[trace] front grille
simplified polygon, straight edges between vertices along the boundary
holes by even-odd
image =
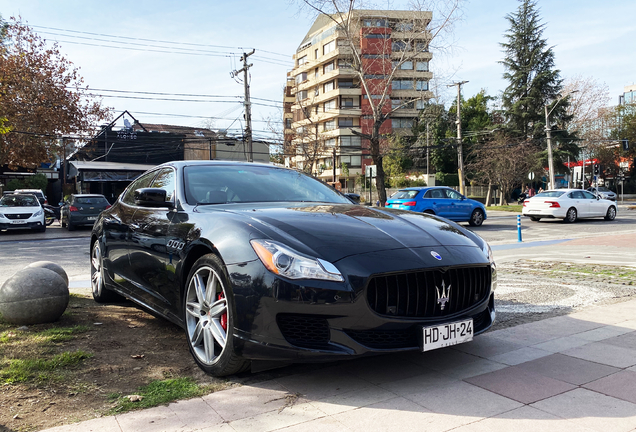
[[[429,318],[451,316],[467,309],[481,302],[489,295],[491,283],[491,271],[489,266],[443,269],[434,269],[423,271],[379,276],[375,276],[370,279],[367,288],[367,297],[370,307],[379,314],[384,316],[397,317]],[[448,298],[444,303],[443,296]]]
[[[324,348],[328,345],[330,338],[330,332],[328,323],[325,318],[308,315],[282,314],[277,314],[277,323],[281,332],[287,341],[291,344],[299,347],[310,348]]]
[[[26,213],[22,214],[5,214],[6,218],[13,220],[24,219],[29,219],[32,215],[32,213]]]
[[[417,337],[418,331],[421,331],[421,327],[414,327],[403,330],[363,330],[359,331],[353,330],[344,330],[346,334],[359,343],[364,346],[375,349],[393,349],[418,347],[418,339]]]

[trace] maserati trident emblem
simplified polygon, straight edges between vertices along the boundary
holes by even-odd
[[[442,279],[442,287],[441,294],[439,289],[436,285],[437,297],[437,302],[440,306],[440,310],[444,310],[447,302],[449,301],[449,298],[451,286],[445,287],[445,283]]]
[[[434,251],[431,251],[431,255],[436,259],[438,260],[442,260],[442,258],[440,254]]]

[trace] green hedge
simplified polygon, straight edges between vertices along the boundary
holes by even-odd
[[[437,172],[435,175],[436,183],[445,186],[459,186],[459,177],[457,173],[447,173]]]

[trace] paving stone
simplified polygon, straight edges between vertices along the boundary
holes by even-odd
[[[499,415],[474,422],[453,430],[452,432],[561,432],[590,432],[590,429],[582,427],[570,421],[553,415],[529,406],[524,406]]]
[[[366,388],[351,391],[346,393],[328,397],[320,400],[310,401],[311,404],[327,415],[331,415],[365,406],[372,405],[387,400],[392,399],[396,397],[395,393],[376,386],[371,386]]]
[[[576,334],[575,337],[590,341],[602,341],[606,339],[612,338],[623,334],[631,332],[632,330],[627,328],[621,327],[617,325],[611,325],[609,326],[604,326],[599,328]]]
[[[168,407],[183,423],[187,427],[196,430],[211,427],[223,423],[223,418],[201,398],[194,398],[188,400],[175,402],[168,405]]]
[[[373,384],[377,384],[410,378],[420,375],[427,372],[425,368],[412,362],[393,356],[385,356],[362,359],[354,364],[347,364],[343,370],[349,373]]]
[[[613,345],[631,349],[636,350],[636,332],[632,331],[632,332],[604,340],[603,343],[605,343]]]
[[[528,345],[527,344],[517,343],[504,339],[487,335],[484,335],[476,337],[470,342],[454,346],[453,348],[460,351],[480,357],[489,359],[495,356],[520,349]]]
[[[636,429],[636,405],[632,403],[598,393],[587,389],[579,388],[535,403],[530,406],[566,419],[582,427],[586,427],[599,432],[627,432]]]
[[[525,347],[518,350],[513,351],[503,354],[492,357],[490,359],[495,362],[502,363],[508,365],[515,365],[523,363],[539,358],[547,356],[551,354],[550,352],[533,347]]]
[[[617,346],[601,342],[594,342],[589,344],[579,347],[564,351],[563,354],[603,364],[620,368],[625,368],[636,365],[636,350]]]
[[[575,385],[581,385],[618,372],[620,369],[561,354],[554,354],[549,356],[538,359],[518,365],[520,369]]]
[[[589,383],[584,386],[589,389],[636,404],[636,372],[630,371],[621,371],[616,373]]]
[[[308,400],[317,400],[336,395],[367,387],[369,386],[369,382],[358,377],[344,370],[340,367],[331,367],[312,372],[287,376],[277,379],[277,382],[287,389],[290,393],[298,393]]]
[[[442,415],[476,419],[493,416],[522,406],[519,402],[463,381],[457,381],[444,386],[439,386],[428,388],[418,393],[405,396],[410,400],[434,412]]]
[[[268,381],[268,382],[234,388],[210,394],[202,397],[202,400],[206,402],[211,408],[219,414],[224,421],[231,421],[255,416],[270,411],[274,411],[280,409],[287,403],[286,396],[290,394],[283,386],[274,381]]]
[[[186,426],[183,420],[180,418],[171,410],[166,406],[160,406],[144,410],[131,412],[116,416],[118,422],[122,432],[162,432],[166,431],[181,432],[189,432],[193,430]]]
[[[97,418],[69,425],[65,425],[47,429],[41,432],[122,432],[115,416],[109,416],[107,417]]]
[[[555,353],[563,351],[585,345],[591,342],[574,336],[568,336],[560,338],[554,339],[549,341],[532,346],[536,348]]]
[[[318,419],[295,425],[277,430],[277,432],[342,432],[350,429],[333,418],[329,417],[324,417]]]
[[[486,374],[466,379],[465,381],[485,389],[525,404],[531,403],[574,389],[574,386],[565,382],[534,373],[515,366],[513,366]]]
[[[323,412],[308,403],[302,403],[295,405],[286,407],[271,411],[251,417],[240,419],[229,423],[233,430],[237,432],[252,432],[257,431],[262,432],[266,432],[303,423],[326,416]]]

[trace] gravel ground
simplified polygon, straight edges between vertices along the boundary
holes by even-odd
[[[498,266],[498,285],[495,297],[496,301],[497,319],[493,329],[500,329],[569,313],[592,306],[630,300],[636,297],[636,268],[619,267],[589,264],[578,264],[524,260],[512,261]]]

